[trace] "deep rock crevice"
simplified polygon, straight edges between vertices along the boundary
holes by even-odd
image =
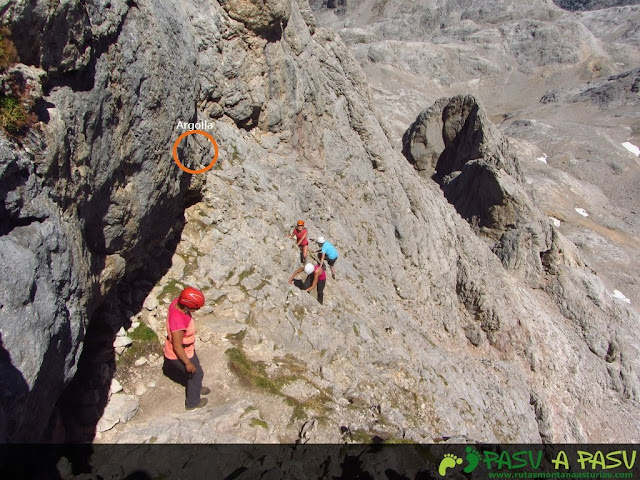
[[[171,262],[185,222],[179,222],[168,238],[166,244],[155,247],[151,253],[152,263],[142,268],[130,261],[121,280],[110,289],[102,303],[91,316],[83,343],[83,352],[79,359],[77,370],[72,380],[62,393],[56,405],[49,424],[47,433],[49,441],[64,442],[90,442],[94,440],[98,423],[102,417],[110,398],[112,381],[116,371],[118,358],[114,350],[114,342],[120,329],[130,329],[133,319],[143,308],[143,303],[152,288],[171,266]]]

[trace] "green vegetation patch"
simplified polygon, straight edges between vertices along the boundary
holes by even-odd
[[[4,70],[8,67],[18,62],[19,58],[14,44],[9,37],[11,36],[10,30],[5,26],[0,28],[0,71]]]
[[[147,357],[152,354],[161,354],[161,349],[157,337],[153,340],[134,340],[132,344],[119,356],[117,358],[117,369],[121,371],[126,371],[134,367],[134,362],[139,358],[143,356]]]
[[[25,107],[27,97],[23,87],[19,87],[15,85],[10,87],[12,91],[9,95],[0,94],[0,127],[9,134],[14,135],[22,133],[36,122],[36,117],[28,111],[30,107]],[[8,27],[4,26],[0,28],[0,72],[4,71],[9,67],[17,63],[19,59],[14,43],[10,39],[11,33]]]
[[[236,347],[229,349],[225,352],[228,358],[230,369],[243,381],[247,384],[276,395],[282,395],[281,390],[283,386],[287,383],[283,378],[275,379],[271,379],[266,372],[265,367],[263,362],[254,362],[248,359],[244,351],[240,348]]]
[[[284,368],[293,374],[299,376],[297,377],[302,377],[303,374],[307,372],[306,366],[292,354],[288,353],[283,357],[274,357],[274,361],[280,368]]]
[[[232,166],[240,160],[240,156],[237,148],[235,144],[233,144],[232,147],[232,154],[230,158],[227,159]]]
[[[414,441],[406,438],[394,437],[390,437],[392,438],[385,439],[383,443],[386,444],[415,444],[418,443]]]
[[[312,410],[317,413],[330,413],[332,409],[327,406],[327,403],[331,402],[331,398],[328,394],[324,392],[320,392],[320,393],[310,398],[303,402],[298,402],[300,406],[306,410]]]
[[[292,415],[290,419],[290,423],[294,423],[298,421],[303,421],[307,419],[306,411],[302,405],[298,403],[297,404],[293,398],[289,403],[293,407],[293,411]]]
[[[233,276],[235,274],[236,268],[234,267],[227,275],[225,279],[225,282],[228,282]]]
[[[177,298],[182,290],[182,286],[175,279],[171,279],[163,289],[158,298],[163,298],[168,297],[171,299]]]
[[[21,132],[30,125],[30,121],[29,116],[25,108],[17,98],[0,95],[0,127],[11,134],[17,134]]]
[[[150,327],[143,323],[141,323],[138,327],[127,335],[134,341],[148,341],[157,342],[158,338],[156,334]]]
[[[248,269],[241,272],[238,278],[238,284],[239,284],[246,278],[247,278],[256,272],[256,266],[253,266]]]
[[[221,296],[216,300],[213,303],[214,306],[220,306],[228,298],[227,294],[224,294]]]
[[[260,284],[253,289],[251,290],[259,291],[263,289],[266,286],[270,284],[270,281],[272,277],[271,275],[267,275],[261,282]]]
[[[255,427],[255,426],[265,428],[263,429],[268,429],[268,425],[264,420],[257,418],[253,418],[250,423],[250,426]]]
[[[185,278],[191,276],[195,275],[197,277],[195,274],[198,268],[197,259],[197,254],[196,252],[196,257],[191,257],[185,258],[185,269],[184,267],[183,275]]]
[[[117,366],[118,370],[128,370],[132,368],[135,361],[142,356],[148,357],[152,354],[160,354],[161,350],[158,337],[154,331],[150,327],[145,324],[141,323],[138,327],[131,332],[128,332],[127,335],[133,342],[130,346],[126,348],[122,355],[117,356]]]
[[[258,409],[252,405],[248,407],[244,409],[244,411],[240,417],[241,418],[242,418],[250,413],[250,412],[255,411]]]
[[[305,308],[299,305],[296,305],[293,310],[294,315],[298,321],[302,321],[305,317]]]
[[[278,376],[270,377],[266,371],[264,363],[251,361],[242,349],[241,344],[245,331],[243,330],[233,340],[231,335],[226,336],[238,346],[229,349],[225,352],[228,358],[230,369],[246,384],[272,394],[283,397],[288,405],[293,407],[291,422],[308,419],[307,411],[312,410],[317,413],[328,413],[332,410],[326,405],[332,401],[329,392],[316,386],[320,390],[318,394],[304,401],[300,401],[281,392],[284,386],[300,379],[308,382],[304,375],[308,372],[303,363],[291,355],[274,359],[286,373]]]
[[[361,443],[365,444],[372,443],[372,439],[374,435],[370,433],[363,430],[358,429],[350,432],[350,438],[353,442],[357,443]]]

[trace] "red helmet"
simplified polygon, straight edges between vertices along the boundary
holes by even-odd
[[[304,226],[305,224],[306,223],[302,220],[298,220],[297,225],[300,226]]]
[[[204,304],[205,300],[203,293],[201,291],[191,287],[186,287],[181,293],[179,297],[179,303],[184,306],[191,309],[197,309],[201,308]]]

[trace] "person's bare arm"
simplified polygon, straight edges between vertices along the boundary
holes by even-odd
[[[177,357],[185,366],[186,370],[188,374],[193,374],[196,372],[196,368],[191,362],[187,356],[182,343],[184,337],[185,331],[183,330],[172,331],[171,334],[173,349]]]
[[[300,267],[292,274],[288,282],[290,284],[292,284],[294,278],[300,273],[304,270],[304,267]]]
[[[318,269],[314,272],[314,276],[313,281],[310,287],[305,290],[308,292],[312,290],[315,288],[318,282],[319,277],[322,271],[322,269]]]

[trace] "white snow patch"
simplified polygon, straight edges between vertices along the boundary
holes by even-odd
[[[631,300],[624,295],[623,293],[618,290],[614,290],[613,294],[612,295],[613,297],[621,300],[629,304],[631,304]]]
[[[629,151],[637,156],[640,156],[640,149],[638,146],[634,145],[629,142],[625,142],[621,145]]]
[[[546,154],[542,154],[544,155],[541,157],[539,157],[536,159],[546,164],[549,162],[547,162],[547,158],[548,158]]]
[[[576,206],[575,210],[577,213],[585,217],[588,217],[589,215],[589,214],[586,210],[582,208],[577,208]]]
[[[552,221],[554,226],[556,227],[560,227],[561,223],[562,222],[558,219],[553,217],[549,217]]]

